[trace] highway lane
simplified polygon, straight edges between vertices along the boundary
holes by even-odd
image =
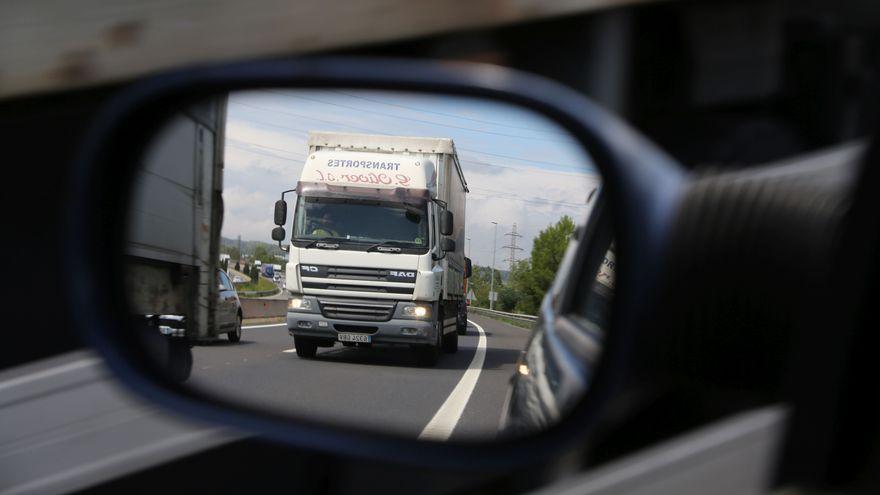
[[[409,347],[379,346],[371,348],[347,348],[338,344],[332,348],[319,348],[316,359],[299,359],[293,351],[293,339],[288,335],[286,324],[244,329],[241,342],[234,344],[224,340],[194,347],[194,365],[189,384],[223,397],[288,414],[397,433],[413,437],[418,436],[458,384],[474,357],[479,337],[478,329],[471,323],[466,336],[459,336],[459,351],[454,354],[443,354],[435,367],[419,367]],[[495,435],[507,386],[520,351],[525,346],[529,331],[473,314],[470,319],[482,327],[486,338],[486,351],[479,376],[462,414],[452,431],[451,439],[484,438]]]

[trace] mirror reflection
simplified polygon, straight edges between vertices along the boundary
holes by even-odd
[[[598,363],[614,277],[613,248],[599,245],[606,258],[586,281],[579,321],[583,333],[576,349],[553,335],[559,295],[578,282],[568,277],[578,244],[592,242],[587,227],[602,185],[589,157],[564,130],[543,116],[516,106],[478,98],[383,91],[271,89],[237,92],[188,105],[155,136],[132,188],[126,249],[128,294],[132,314],[151,353],[171,378],[219,398],[286,415],[438,441],[489,438],[543,428],[562,417],[587,389],[592,368]],[[570,357],[578,355],[577,365],[566,371]]]

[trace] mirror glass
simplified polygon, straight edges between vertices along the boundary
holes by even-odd
[[[614,276],[614,256],[608,245],[590,247],[609,252],[601,266],[588,267],[593,277],[570,278],[578,244],[593,242],[587,223],[601,194],[601,181],[589,157],[565,130],[538,113],[506,103],[472,97],[373,90],[280,88],[243,91],[201,100],[181,109],[151,140],[131,189],[125,257],[129,310],[149,352],[174,381],[223,400],[288,416],[435,441],[488,439],[540,430],[559,420],[582,397],[600,355]],[[575,297],[583,339],[566,339],[553,335],[559,295],[580,282],[587,290]]]

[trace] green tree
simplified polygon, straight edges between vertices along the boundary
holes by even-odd
[[[259,260],[263,262],[267,262],[272,259],[274,259],[270,255],[265,245],[259,244],[254,247],[253,258],[255,260]]]
[[[517,306],[518,311],[530,314],[536,314],[543,298],[553,281],[568,244],[572,238],[576,228],[574,221],[567,214],[554,224],[541,231],[534,241],[530,258],[526,264],[517,264],[518,273],[512,274],[514,284],[521,292],[521,298]]]
[[[251,283],[255,286],[259,283],[260,271],[260,267],[253,265],[250,271]]]
[[[476,298],[476,303],[471,303],[478,307],[489,308],[489,300],[488,296],[490,287],[491,277],[491,271],[490,267],[473,265],[472,275],[468,281],[468,289],[473,290]],[[500,291],[503,285],[499,272],[495,270],[495,291]]]
[[[240,272],[241,270],[241,268],[239,258],[236,258],[236,262],[234,268],[235,270]]]
[[[250,265],[246,264],[245,264],[242,272],[245,276],[250,277]]]
[[[237,247],[226,247],[226,252],[228,252],[230,256],[230,259],[238,261],[241,257],[241,253]]]

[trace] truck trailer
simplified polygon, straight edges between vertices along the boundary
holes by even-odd
[[[286,266],[286,288],[289,292],[287,323],[299,358],[314,358],[318,347],[331,347],[338,342],[348,346],[370,346],[374,344],[401,344],[413,347],[421,364],[434,365],[442,351],[451,353],[457,351],[459,333],[466,329],[465,279],[470,275],[470,263],[464,256],[466,196],[468,189],[452,139],[442,138],[384,136],[313,131],[309,133],[308,153],[297,187],[284,193],[276,205],[274,239],[281,243],[286,237],[284,230],[288,208],[284,194],[295,193],[291,239],[288,246],[289,260]]]
[[[182,379],[188,372],[186,365],[175,361],[175,356],[185,360],[191,342],[216,337],[221,334],[240,335],[240,314],[226,316],[220,296],[224,285],[219,267],[220,230],[223,216],[222,189],[226,102],[223,96],[190,107],[168,122],[146,154],[134,185],[130,208],[126,247],[127,293],[131,309],[136,316],[144,318],[157,333],[165,334],[171,343],[169,352],[176,375]]]

